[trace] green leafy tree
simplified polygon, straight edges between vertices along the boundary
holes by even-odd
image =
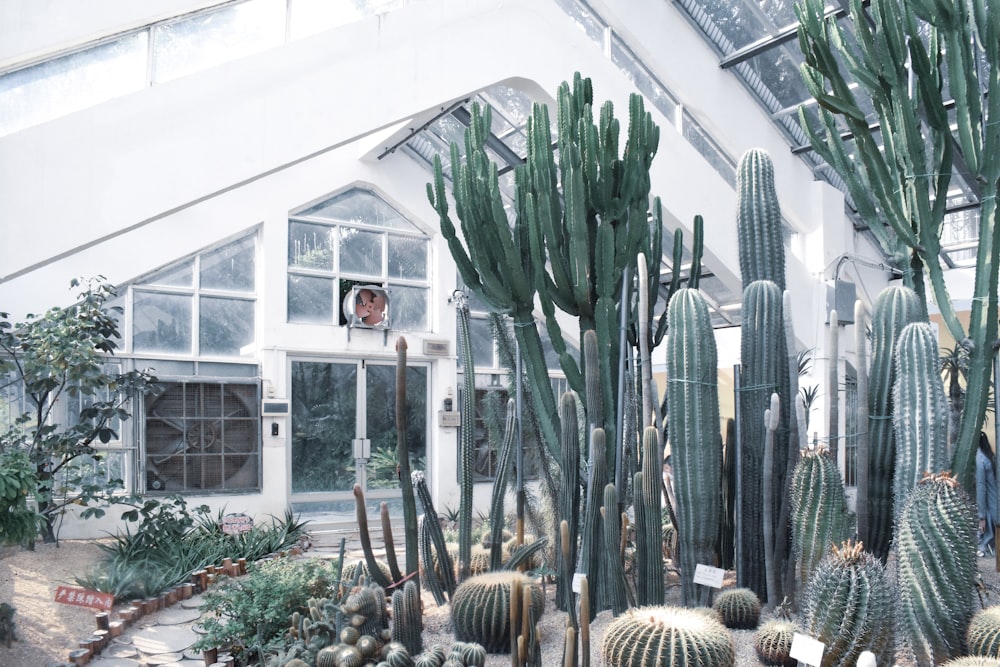
[[[154,391],[156,379],[144,370],[112,375],[107,370],[107,357],[114,354],[120,334],[116,317],[122,309],[107,304],[116,295],[115,288],[100,278],[83,281],[73,279],[71,288],[83,287],[77,303],[66,308],[54,307],[41,316],[28,315],[23,323],[11,324],[8,313],[0,313],[0,376],[7,396],[24,396],[20,406],[23,412],[15,417],[6,432],[0,434],[0,455],[25,454],[33,467],[37,510],[41,520],[41,535],[46,542],[56,542],[58,519],[71,504],[88,506],[82,516],[102,516],[101,501],[112,501],[123,480],[94,478],[89,472],[103,457],[94,444],[107,443],[118,436],[114,427],[130,417],[129,404],[133,397]],[[71,414],[61,407],[68,404],[81,406]]]

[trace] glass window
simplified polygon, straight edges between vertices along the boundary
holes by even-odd
[[[132,287],[132,351],[146,353],[235,357],[250,355],[255,336],[255,272],[256,236],[250,235],[163,269]]]
[[[139,352],[151,352],[175,354],[192,354],[192,301],[191,296],[145,292],[137,289],[133,294],[133,324],[132,328],[133,350]]]
[[[286,0],[247,0],[215,11],[204,13],[182,20],[154,26],[153,82],[164,82],[271,48],[284,43]]]
[[[385,201],[368,190],[355,188],[308,207],[289,217],[287,318],[291,322],[317,324],[348,324],[341,305],[355,285],[370,286],[384,290],[390,297],[388,325],[392,329],[425,330],[429,327],[429,241],[426,235]]]
[[[167,493],[256,490],[260,488],[259,390],[256,384],[181,382],[167,382],[162,393],[146,397],[145,440],[146,449],[144,466],[146,490],[150,493]]]
[[[144,88],[147,82],[147,66],[148,32],[144,30],[121,38],[0,76],[0,137]]]

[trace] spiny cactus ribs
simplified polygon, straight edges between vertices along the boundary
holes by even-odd
[[[1000,606],[991,606],[977,612],[970,622],[966,635],[967,649],[971,655],[992,657],[995,663],[1000,657]]]
[[[794,622],[782,620],[772,620],[761,625],[754,636],[754,648],[761,661],[768,665],[779,667],[794,667],[798,664],[797,660],[790,657],[791,646],[795,633],[803,632]]]
[[[655,606],[631,609],[609,625],[606,631],[602,647],[603,658],[610,667],[645,667],[649,666],[668,667],[726,667],[734,664],[735,654],[733,639],[728,630],[709,613],[677,607]]]
[[[452,618],[454,623],[456,640],[463,642],[474,642],[480,644],[490,653],[508,653],[511,647],[510,620],[511,591],[513,586],[522,587],[533,583],[531,579],[517,572],[501,571],[471,577],[461,584],[456,591],[452,601]],[[532,609],[536,618],[542,614],[545,599],[539,586],[530,585],[532,600]]]
[[[759,620],[761,608],[760,598],[749,588],[734,588],[720,592],[713,603],[713,607],[719,614],[724,625],[729,628],[736,629],[751,629],[757,627]]]

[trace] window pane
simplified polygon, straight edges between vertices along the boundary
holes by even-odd
[[[148,33],[144,31],[125,36],[117,40],[0,76],[0,137],[144,88],[146,83]]]
[[[297,222],[291,222],[289,228],[289,241],[288,260],[289,266],[327,270],[333,270],[333,235],[335,228],[324,225],[320,225]]]
[[[192,308],[193,300],[191,296],[181,295],[156,294],[135,290],[133,309],[133,351],[187,354],[192,353]]]
[[[399,488],[399,480],[396,474],[398,459],[395,409],[397,372],[395,366],[369,364],[366,371],[367,421],[367,432],[371,440],[371,456],[369,460],[367,482],[369,488]],[[426,470],[426,427],[427,367],[406,367],[406,400],[407,414],[405,436],[412,470]]]
[[[485,367],[492,368],[496,366],[494,358],[494,342],[490,320],[482,317],[470,317],[470,342],[472,347],[473,363],[475,367]],[[461,352],[458,356],[458,367],[463,368],[464,360]],[[460,334],[456,334],[456,345],[462,345]]]
[[[427,267],[428,243],[425,238],[418,238],[397,236],[390,234],[388,238],[388,274],[390,278],[401,278],[422,280],[427,278]]]
[[[397,286],[391,286],[392,307],[390,324],[391,328],[396,329],[419,331],[426,331],[428,327],[428,296],[429,290],[425,288]]]
[[[170,286],[175,287],[192,287],[193,283],[193,276],[194,260],[188,260],[158,273],[140,283],[146,285]]]
[[[333,280],[329,279],[294,275],[288,275],[288,321],[293,322],[331,324],[334,320],[333,291]]]
[[[153,63],[153,80],[160,83],[277,46],[284,42],[285,22],[285,0],[251,0],[215,11],[202,14],[184,20],[155,27]]]
[[[381,198],[366,190],[355,188],[320,203],[296,215],[296,217],[314,217],[341,223],[373,226],[411,231],[418,231],[417,228]]]
[[[236,291],[250,293],[254,292],[255,264],[255,237],[248,237],[202,256],[200,268],[200,285],[202,289],[214,289]]]
[[[340,255],[340,264],[342,272],[376,278],[382,276],[382,245],[383,235],[379,233],[368,232],[349,228],[341,228]]]
[[[254,340],[255,314],[254,301],[208,297],[201,297],[200,302],[200,320],[199,341],[200,355],[242,356],[241,349],[252,344]]]

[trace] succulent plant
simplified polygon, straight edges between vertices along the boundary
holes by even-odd
[[[662,552],[662,527],[661,496],[662,460],[660,451],[658,428],[649,426],[644,429],[642,440],[642,469],[633,476],[634,502],[636,517],[636,556],[637,564],[636,598],[640,605],[660,605],[664,599]]]
[[[793,472],[790,488],[792,507],[792,534],[801,585],[807,585],[811,575],[832,546],[838,544],[848,536],[848,512],[842,479],[837,465],[822,448],[802,453]]]
[[[338,661],[340,650],[338,646],[329,646],[321,649],[316,656],[316,667],[338,667]]]
[[[480,644],[490,653],[508,653],[511,647],[510,622],[511,588],[531,584],[532,580],[518,572],[500,571],[487,573],[469,578],[458,587],[452,600],[452,615],[456,639],[463,642],[474,642]],[[531,585],[532,607],[536,616],[540,616],[543,610],[544,599],[540,587]]]
[[[795,633],[801,633],[801,628],[793,622],[779,619],[775,619],[766,622],[759,627],[754,635],[754,648],[759,658],[764,664],[779,667],[794,667],[798,664],[797,660],[790,657],[791,646]]]
[[[386,615],[385,594],[382,588],[374,584],[370,586],[361,587],[347,596],[342,606],[343,612],[351,618],[351,624],[358,629],[359,633],[374,636],[379,636],[380,632],[388,627]]]
[[[723,624],[728,628],[737,629],[752,629],[757,627],[759,621],[761,609],[761,603],[759,597],[749,588],[733,588],[720,591],[715,598],[712,607],[719,615]]]
[[[294,658],[284,663],[283,667],[310,667],[308,663],[298,658]]]
[[[1000,606],[990,606],[975,613],[970,622],[966,634],[966,645],[969,653],[976,656],[984,656],[993,658],[994,662],[1000,658]]]
[[[911,493],[900,517],[895,544],[897,555],[897,586],[899,593],[899,626],[904,642],[919,664],[938,664],[960,655],[973,611],[975,583],[977,575],[976,543],[977,523],[973,502],[954,477],[947,473],[927,474]]]
[[[607,626],[601,649],[606,664],[612,667],[638,667],[647,666],[726,667],[734,664],[735,652],[732,636],[724,626],[710,615],[679,607],[665,606],[650,606],[630,609]]]
[[[349,584],[357,580],[361,576],[368,578],[372,578],[366,561],[356,560],[344,564],[341,579],[345,584]],[[376,559],[376,563],[379,570],[386,579],[391,578],[389,565],[384,561]]]
[[[411,655],[418,655],[422,649],[422,632],[423,628],[421,603],[419,591],[415,582],[410,580],[401,588],[394,591],[392,597],[392,639],[403,644]]]
[[[996,667],[997,659],[979,656],[966,656],[950,660],[942,664],[941,667]]]
[[[872,651],[881,662],[891,658],[893,648],[892,621],[894,598],[890,583],[883,564],[871,554],[864,551],[862,544],[849,540],[840,546],[834,546],[817,567],[806,589],[805,633],[828,645],[823,660],[823,667],[835,667],[853,665],[863,651]]]

